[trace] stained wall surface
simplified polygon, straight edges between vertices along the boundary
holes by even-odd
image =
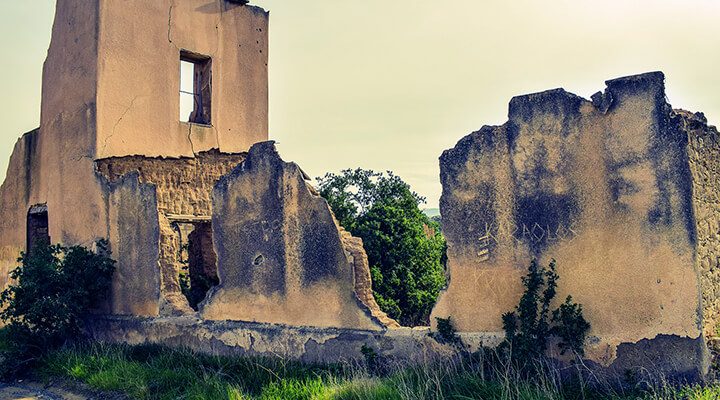
[[[342,242],[340,230],[326,202],[306,183],[304,175],[297,165],[281,161],[273,142],[263,142],[252,146],[246,160],[218,182],[214,188],[212,226],[220,283],[201,310],[202,318],[212,320],[234,320],[306,326],[350,328],[379,330],[385,327],[355,295],[354,270]]]
[[[160,272],[158,268],[158,251],[160,232],[158,220],[156,191],[153,185],[141,183],[137,173],[131,173],[124,176],[117,181],[102,186],[107,189],[109,238],[113,250],[112,258],[118,261],[113,275],[109,306],[110,313],[124,315],[151,316],[158,315],[161,303]]]
[[[658,72],[607,81],[606,92],[595,95],[592,103],[560,89],[513,98],[510,103],[509,120],[504,126],[488,126],[460,140],[454,148],[443,153],[440,160],[443,189],[441,207],[443,230],[448,242],[449,287],[441,295],[432,317],[452,317],[461,332],[501,332],[501,314],[513,310],[523,290],[520,279],[533,258],[545,264],[556,258],[560,277],[558,300],[570,295],[584,307],[584,313],[592,326],[586,350],[590,359],[606,366],[628,357],[622,352],[643,340],[664,340],[669,356],[672,341],[689,362],[676,368],[697,376],[705,366],[703,356],[701,291],[695,261],[697,234],[693,212],[692,181],[686,148],[687,135],[665,101],[663,74]]]
[[[0,194],[0,206],[5,220],[0,225],[0,264],[3,270],[15,265],[19,252],[25,248],[26,220],[29,209],[32,205],[46,204],[49,216],[49,234],[53,242],[91,246],[97,238],[108,237],[106,199],[94,173],[93,160],[95,145],[94,131],[96,118],[97,44],[97,3],[78,0],[60,0],[57,5],[52,39],[43,69],[43,93],[41,105],[41,128],[22,136],[16,144]]]
[[[31,189],[39,174],[39,161],[37,156],[38,148],[37,143],[38,129],[25,134],[19,139],[14,148],[9,163],[7,177],[0,187],[0,206],[3,216],[0,220],[0,258],[0,290],[4,289],[9,282],[9,272],[17,266],[17,259],[21,251],[25,251],[26,225],[27,215],[31,198]]]

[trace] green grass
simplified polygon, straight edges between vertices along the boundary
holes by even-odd
[[[103,390],[119,390],[139,399],[175,399],[179,398],[202,399],[247,398],[289,398],[308,399],[325,390],[324,383],[332,376],[341,376],[345,373],[339,367],[304,365],[279,359],[217,357],[202,355],[183,350],[173,350],[155,346],[131,346],[91,344],[61,349],[50,354],[44,360],[41,372],[53,376],[64,376],[83,381],[93,388]],[[276,393],[286,394],[278,397],[271,397]],[[289,393],[296,393],[293,398]]]
[[[502,366],[489,370],[486,364],[462,360],[443,360],[435,364],[410,367],[396,367],[379,377],[356,365],[307,365],[275,358],[255,358],[225,357],[202,355],[186,350],[177,350],[151,345],[133,346],[93,344],[85,344],[67,347],[51,352],[42,359],[34,374],[40,377],[53,378],[60,377],[80,381],[97,390],[123,392],[135,399],[193,399],[268,400],[272,399],[399,400],[445,399],[518,400],[675,399],[707,400],[720,398],[720,386],[686,387],[678,390],[665,386],[630,394],[599,393],[581,389],[577,386],[562,386],[542,373],[530,379],[520,379],[517,373]],[[0,350],[6,341],[0,329]]]

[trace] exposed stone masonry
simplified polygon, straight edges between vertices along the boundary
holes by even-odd
[[[340,228],[342,242],[349,260],[353,266],[355,275],[355,292],[359,300],[368,308],[372,315],[389,328],[399,328],[400,324],[383,312],[375,300],[372,288],[372,283],[369,264],[366,252],[365,252],[362,239],[353,236],[341,227]]]
[[[717,129],[713,126],[708,126],[707,121],[702,113],[692,113],[682,110],[675,110],[676,115],[681,118],[681,123],[688,134],[688,156],[692,175],[693,189],[693,202],[697,228],[697,244],[696,263],[699,273],[703,299],[703,329],[706,337],[717,336],[717,326],[720,319],[720,211],[720,140]]]
[[[181,292],[178,277],[180,267],[181,239],[177,228],[173,222],[176,217],[209,217],[212,213],[211,193],[214,185],[220,177],[229,172],[246,157],[246,153],[235,154],[223,153],[216,150],[198,153],[194,159],[188,157],[172,159],[135,156],[106,158],[96,161],[97,171],[112,182],[133,171],[137,171],[141,182],[156,185],[160,230],[159,266],[161,271],[161,289],[163,296],[161,315],[174,315],[193,312]]]

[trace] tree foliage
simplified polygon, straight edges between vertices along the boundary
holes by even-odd
[[[506,336],[506,346],[510,347],[514,359],[522,363],[543,357],[548,347],[548,342],[551,337],[556,337],[558,346],[563,353],[569,350],[581,356],[584,354],[583,345],[590,326],[582,314],[582,306],[573,302],[571,296],[567,297],[564,303],[551,312],[551,305],[557,293],[556,289],[559,277],[556,271],[556,263],[553,259],[547,268],[540,266],[537,261],[533,260],[530,265],[526,276],[521,279],[525,290],[515,311],[503,314],[502,318],[503,326]]]
[[[14,283],[7,288],[0,294],[0,317],[7,325],[7,337],[11,340],[12,356],[17,362],[33,358],[45,351],[81,334],[83,316],[102,300],[109,289],[115,262],[110,258],[106,240],[97,241],[97,253],[80,246],[66,247],[44,243],[36,243],[29,254],[22,252],[18,261],[20,265],[9,274]]]
[[[353,235],[362,238],[371,268],[374,294],[381,309],[404,325],[411,326],[428,323],[430,312],[445,281],[444,270],[445,241],[436,222],[431,221],[418,207],[426,200],[411,190],[408,184],[391,172],[384,174],[362,169],[347,169],[338,174],[329,173],[318,179],[320,193],[328,202],[340,224]]]

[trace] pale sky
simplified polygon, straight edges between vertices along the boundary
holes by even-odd
[[[462,137],[486,124],[501,124],[506,120],[508,100],[516,95],[560,87],[587,98],[604,87],[604,80],[658,69],[665,72],[668,97],[673,107],[705,112],[710,124],[720,125],[720,0],[442,0],[253,0],[271,12],[270,49],[270,138],[276,140],[284,159],[297,162],[313,178],[329,171],[358,167],[394,171],[429,201],[426,207],[436,207],[440,194],[438,156]],[[19,135],[39,125],[41,72],[49,41],[54,8],[54,0],[0,0],[0,89],[0,116],[3,122],[0,139],[0,179],[4,175],[10,153]]]

